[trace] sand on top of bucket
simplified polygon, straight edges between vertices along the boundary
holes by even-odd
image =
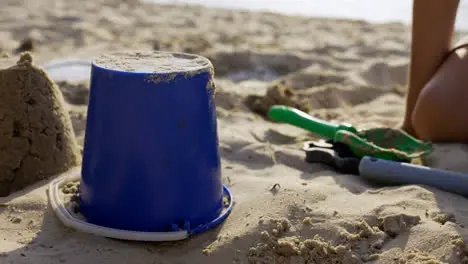
[[[69,115],[65,108],[63,97],[59,89],[43,70],[33,65],[30,53],[23,53],[16,64],[12,65],[10,61],[1,63],[0,74],[0,182],[0,196],[5,196],[28,185],[70,169],[80,163],[80,152],[77,144]]]
[[[159,51],[150,52],[144,51],[119,51],[100,55],[93,60],[93,64],[98,67],[121,72],[130,72],[147,74],[145,81],[149,83],[156,84],[163,82],[169,82],[173,80],[178,76],[182,76],[187,79],[202,73],[208,73],[210,80],[205,89],[215,91],[215,85],[213,80],[214,76],[214,67],[210,60],[202,56],[193,54]]]
[[[134,52],[130,51],[126,52],[120,52],[103,54],[94,59],[93,62],[96,66],[108,69],[119,71],[143,73],[174,73],[197,72],[201,70],[209,70],[212,66],[211,62],[206,58],[201,56],[183,53],[163,52],[148,52],[144,51],[138,52]]]

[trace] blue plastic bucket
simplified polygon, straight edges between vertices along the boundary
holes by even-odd
[[[121,52],[102,55],[92,61],[89,105],[83,156],[82,177],[80,188],[80,211],[89,223],[116,229],[149,232],[167,232],[180,230],[203,231],[222,221],[228,214],[222,212],[224,207],[214,98],[213,67],[209,60],[203,57],[189,54],[158,52]]]

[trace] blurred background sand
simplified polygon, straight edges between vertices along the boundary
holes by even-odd
[[[53,60],[68,58],[89,59],[104,52],[126,49],[180,51],[204,55],[212,61],[216,70],[218,129],[223,170],[223,182],[232,189],[235,200],[233,212],[224,225],[215,230],[179,243],[130,243],[88,235],[65,228],[50,210],[46,196],[46,181],[6,198],[0,198],[0,263],[29,264],[72,263],[101,264],[130,263],[134,264],[263,263],[467,263],[468,211],[466,198],[425,186],[384,186],[364,181],[357,176],[338,174],[326,166],[306,163],[300,148],[304,140],[314,138],[311,134],[293,127],[269,122],[263,116],[270,103],[294,103],[314,116],[335,122],[348,122],[360,128],[397,125],[403,116],[410,43],[410,29],[408,24],[410,1],[300,1],[295,3],[283,1],[249,1],[250,9],[264,8],[321,16],[344,15],[374,21],[323,18],[217,9],[198,6],[145,4],[135,0],[118,1],[108,0],[82,1],[50,0],[2,0],[0,4],[0,52],[15,59],[19,50],[30,50],[36,64],[43,65]],[[57,82],[67,103],[79,144],[83,145],[89,85],[86,80],[79,83]],[[431,166],[459,171],[468,172],[466,145],[437,145],[434,153],[426,163]],[[360,2],[373,6],[369,12],[353,4]],[[235,3],[207,1],[208,4],[231,6]],[[248,1],[237,1],[237,7],[245,7]],[[460,29],[465,24],[459,19]],[[382,23],[388,19],[398,21]]]
[[[240,9],[258,11],[268,11],[294,15],[301,15],[317,17],[356,19],[364,20],[375,23],[396,22],[411,23],[412,9],[412,1],[404,0],[381,0],[377,1],[371,0],[331,0],[327,1],[313,0],[246,0],[230,1],[208,0],[146,0],[144,1],[158,3],[198,4],[209,7],[219,7],[229,9]],[[468,30],[468,1],[460,1],[458,16],[456,27],[462,30]]]

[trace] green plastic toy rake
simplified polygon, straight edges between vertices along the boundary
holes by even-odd
[[[407,161],[427,155],[432,152],[432,144],[421,141],[400,130],[385,128],[376,128],[367,130],[359,131],[351,125],[347,124],[343,124],[335,125],[330,123],[313,117],[297,109],[286,106],[281,106],[277,105],[270,108],[268,116],[271,120],[282,123],[286,123],[306,130],[323,138],[346,144],[357,157],[361,158],[367,156],[388,160],[399,161]]]

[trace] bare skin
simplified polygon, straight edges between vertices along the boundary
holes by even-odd
[[[409,85],[406,106],[406,111],[402,128],[411,134],[421,139],[436,142],[459,142],[468,143],[468,46],[458,49],[450,54],[456,14],[459,0],[414,0],[413,7],[413,18],[411,60],[409,78]]]

